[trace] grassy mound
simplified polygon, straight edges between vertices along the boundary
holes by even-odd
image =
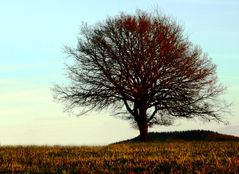
[[[149,133],[148,138],[149,143],[151,141],[187,141],[239,141],[239,137],[234,136],[230,135],[221,134],[216,132],[205,130],[191,130],[187,131],[183,131],[167,132],[153,132]],[[118,143],[136,142],[139,142],[140,140],[139,136],[136,137],[128,140],[126,140]]]

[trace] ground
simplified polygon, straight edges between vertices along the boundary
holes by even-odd
[[[86,146],[75,147],[69,146],[0,146],[0,173],[83,173],[146,173],[144,174],[151,173],[239,173],[239,142],[223,141],[225,142],[192,141],[164,141],[166,142],[136,143],[122,143],[105,146],[94,146],[96,147]]]

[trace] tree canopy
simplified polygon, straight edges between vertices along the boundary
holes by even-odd
[[[179,24],[170,18],[156,13],[148,13],[144,11],[137,11],[134,15],[130,15],[122,13],[118,16],[114,17],[109,17],[104,21],[93,26],[84,25],[81,29],[81,33],[78,40],[78,44],[76,48],[66,48],[66,52],[74,59],[74,64],[68,66],[68,73],[71,83],[67,86],[55,86],[55,97],[60,101],[66,103],[67,108],[70,109],[77,107],[85,107],[90,110],[95,109],[104,109],[109,107],[117,113],[127,111],[123,116],[136,124],[140,132],[141,141],[146,141],[148,133],[148,127],[155,125],[168,125],[172,124],[174,119],[179,118],[197,118],[208,121],[215,120],[213,121],[223,122],[221,113],[225,106],[217,97],[225,90],[217,81],[216,66],[200,48],[189,41],[182,28]]]

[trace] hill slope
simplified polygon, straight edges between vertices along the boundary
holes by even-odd
[[[216,132],[204,130],[192,130],[188,131],[183,131],[167,132],[163,132],[157,133],[159,132],[153,132],[149,133],[148,140],[149,141],[176,141],[180,140],[185,141],[239,141],[239,137],[234,136],[230,135],[220,134]],[[136,137],[128,140],[126,140],[118,143],[133,142],[139,142],[139,136]]]

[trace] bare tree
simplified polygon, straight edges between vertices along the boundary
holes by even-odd
[[[104,22],[91,26],[83,25],[76,49],[74,48],[66,48],[67,53],[76,60],[73,65],[68,66],[68,73],[72,83],[68,86],[54,86],[55,96],[59,101],[66,103],[67,108],[70,109],[77,107],[87,107],[89,110],[94,109],[102,109],[109,107],[116,111],[127,111],[129,115],[123,115],[128,119],[132,120],[138,127],[141,141],[147,141],[148,127],[155,125],[168,125],[172,124],[174,119],[179,118],[199,118],[203,120],[210,121],[224,122],[221,116],[221,112],[225,105],[218,100],[218,95],[224,91],[224,88],[217,82],[216,67],[211,61],[206,54],[202,52],[201,48],[193,45],[183,33],[182,27],[168,17],[163,16],[158,13],[150,14],[143,11],[137,11],[135,15],[122,14],[115,17],[107,18]]]

